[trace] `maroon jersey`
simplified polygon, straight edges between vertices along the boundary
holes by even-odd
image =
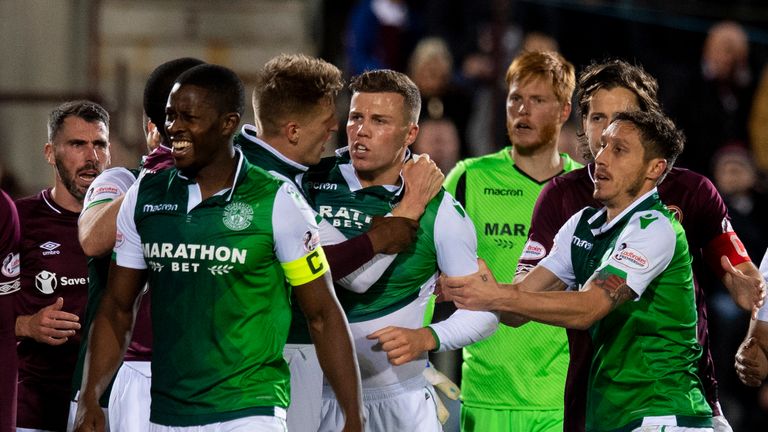
[[[48,189],[36,195],[16,201],[21,225],[21,289],[15,297],[15,311],[17,315],[31,315],[52,304],[60,297],[64,299],[63,310],[82,317],[87,300],[88,282],[87,260],[78,241],[77,222],[79,214],[64,209],[55,204]],[[19,363],[17,427],[53,430],[65,430],[69,408],[70,385],[80,343],[80,331],[60,346],[52,346],[27,338],[20,341],[17,348]]]
[[[0,259],[2,263],[0,270],[0,432],[8,432],[15,431],[17,359],[16,354],[15,324],[13,302],[15,296],[20,287],[19,276],[19,269],[20,265],[19,250],[20,229],[18,215],[14,203],[6,193],[0,190]]]
[[[702,272],[702,261],[704,250],[714,248],[713,244],[733,244],[729,242],[716,242],[722,235],[731,231],[727,209],[721,197],[714,186],[706,177],[686,169],[673,168],[658,187],[660,197],[684,227],[693,262],[698,318],[697,336],[703,351],[699,363],[699,375],[714,415],[720,415],[714,366],[710,352],[705,297],[702,288],[696,280],[696,274]],[[603,206],[593,198],[594,185],[592,179],[593,164],[552,179],[543,189],[534,208],[528,241],[518,264],[517,272],[529,271],[550,251],[555,235],[563,224],[575,213],[587,206],[598,208]],[[592,356],[592,343],[588,332],[568,329],[570,361],[565,390],[565,413],[564,432],[584,431],[587,382]],[[735,253],[727,253],[723,250],[705,251],[710,255],[716,256],[718,264],[720,254],[729,255],[734,265],[750,260],[741,249]]]

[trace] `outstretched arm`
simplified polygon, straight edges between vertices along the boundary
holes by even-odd
[[[756,319],[758,311],[763,304],[766,291],[764,279],[757,267],[750,261],[740,263],[735,266],[731,265],[731,262],[727,256],[721,256],[721,263],[724,274],[721,279],[722,283],[728,290],[737,305],[746,310],[752,310],[752,320]]]
[[[334,391],[345,414],[345,431],[361,431],[363,423],[360,375],[351,335],[347,321],[332,289],[332,285],[328,272],[324,276],[294,288],[299,304],[307,319],[311,336],[316,348],[319,362],[327,379]]]
[[[475,310],[495,310],[501,312],[511,312],[532,320],[563,327],[585,329],[617,307],[636,296],[626,284],[626,280],[605,270],[597,272],[586,284],[583,291],[575,292],[545,292],[553,289],[562,290],[566,285],[545,267],[535,267],[524,280],[535,292],[521,290],[522,285],[514,284],[498,284],[485,263],[480,259],[480,269],[478,273],[462,278],[444,278],[443,289],[459,308]]]
[[[146,271],[127,268],[116,265],[113,260],[110,267],[107,289],[93,322],[84,369],[82,388],[76,419],[76,431],[95,431],[100,432],[105,430],[103,413],[98,402],[99,398],[106,389],[120,364],[131,338],[133,324],[139,297],[146,278]]]

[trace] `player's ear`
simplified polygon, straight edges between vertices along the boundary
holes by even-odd
[[[655,182],[665,173],[668,165],[667,160],[663,158],[654,158],[649,162],[648,173],[648,177]]]
[[[240,122],[240,115],[234,111],[229,113],[225,114],[223,119],[222,126],[222,130],[223,134],[229,136],[235,133],[238,126]]]
[[[53,143],[48,142],[44,144],[44,154],[46,158],[47,163],[52,166],[56,164],[55,163],[54,147]]]
[[[405,146],[407,147],[414,143],[415,142],[419,132],[419,125],[415,123],[409,123],[408,127],[408,131],[405,140]]]

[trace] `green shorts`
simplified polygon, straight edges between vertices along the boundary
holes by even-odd
[[[508,432],[515,431],[538,432],[563,432],[563,410],[507,410],[487,409],[462,405],[461,410],[461,432]]]

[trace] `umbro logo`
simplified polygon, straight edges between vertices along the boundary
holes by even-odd
[[[44,250],[41,255],[56,255],[60,254],[60,250],[57,250],[61,245],[58,243],[52,241],[48,241],[40,245],[39,247]]]

